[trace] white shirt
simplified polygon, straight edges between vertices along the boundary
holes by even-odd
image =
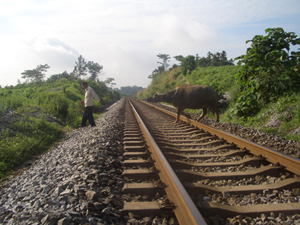
[[[93,106],[94,105],[93,98],[95,98],[99,103],[100,99],[98,95],[97,95],[93,89],[89,86],[88,86],[86,90],[85,88],[85,97],[84,104],[85,102],[85,107],[89,106]]]

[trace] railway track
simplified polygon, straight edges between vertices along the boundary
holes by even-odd
[[[124,211],[139,215],[163,215],[167,218],[171,218],[175,215],[180,224],[216,224],[234,220],[246,224],[251,221],[272,221],[276,224],[286,220],[286,216],[300,214],[300,160],[266,148],[254,143],[204,125],[181,116],[179,123],[173,124],[175,114],[147,103],[132,99],[127,99],[124,141],[125,148],[124,163],[125,168],[123,173],[126,183],[123,189],[125,196]]]

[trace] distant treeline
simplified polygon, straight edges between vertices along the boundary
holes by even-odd
[[[197,53],[195,59],[197,66],[201,67],[214,66],[219,66],[234,65],[234,60],[232,59],[227,60],[227,55],[226,51],[222,51],[221,53],[218,52],[214,54],[210,52],[208,52],[206,57],[199,57]]]
[[[117,91],[121,94],[129,96],[133,96],[136,95],[137,92],[144,89],[143,87],[134,85],[135,86],[129,86],[121,87],[120,89],[118,88],[114,88],[113,90]]]
[[[226,51],[221,51],[223,52],[218,52],[214,54],[210,52],[208,52],[206,57],[199,57],[197,53],[196,56],[192,55],[189,55],[185,57],[181,55],[174,56],[175,60],[179,61],[180,65],[175,64],[174,63],[172,67],[168,67],[171,65],[167,63],[169,62],[171,57],[167,54],[158,54],[157,57],[163,62],[157,62],[162,66],[160,66],[152,71],[152,74],[148,76],[149,79],[153,79],[159,74],[160,74],[165,71],[175,69],[173,68],[181,67],[181,71],[183,75],[185,75],[190,72],[192,72],[195,68],[200,67],[205,67],[212,66],[216,67],[223,66],[234,65],[234,60],[232,59],[227,60],[227,55]]]

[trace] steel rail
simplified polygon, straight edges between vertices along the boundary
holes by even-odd
[[[150,133],[133,105],[129,99],[129,101],[131,106],[140,127],[141,131],[145,138],[146,145],[148,145],[149,149],[152,153],[153,160],[155,161],[155,165],[158,170],[160,170],[159,174],[160,178],[166,185],[165,190],[167,194],[170,201],[174,203],[174,212],[178,221],[180,224],[199,225],[203,225],[207,224],[192,200],[180,181],[166,159]]]
[[[285,154],[271,149],[260,145],[237,136],[220,130],[216,129],[195,121],[187,118],[183,116],[180,116],[180,120],[184,122],[188,123],[192,126],[197,127],[204,130],[212,135],[216,135],[221,139],[225,139],[229,143],[234,143],[238,148],[247,150],[251,153],[255,155],[261,155],[267,159],[270,163],[276,164],[278,163],[289,171],[295,174],[300,175],[300,159],[295,158]],[[176,114],[167,110],[139,100],[141,102],[176,118]]]

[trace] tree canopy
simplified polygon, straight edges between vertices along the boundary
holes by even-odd
[[[176,55],[178,56],[173,56],[173,58],[174,58],[181,63],[184,58],[182,55]]]
[[[48,83],[52,83],[63,78],[65,78],[69,80],[74,80],[88,75],[88,73],[90,74],[89,81],[97,81],[100,73],[103,68],[103,66],[96,62],[90,61],[86,62],[82,55],[80,55],[77,62],[75,62],[74,70],[69,74],[67,71],[65,71],[59,74],[54,74],[49,78],[47,80]],[[45,72],[50,68],[47,63],[43,65],[39,65],[34,69],[30,70],[26,70],[22,73],[21,74],[23,79],[27,79],[26,83],[27,82],[31,82],[34,83],[43,81],[45,77]],[[19,84],[21,84],[20,80],[19,82],[18,80]]]
[[[219,66],[234,65],[233,60],[233,59],[228,60],[226,51],[223,50],[220,54],[220,52],[217,52],[214,54],[210,52],[207,53],[207,57],[201,57],[196,59],[197,66],[201,67],[214,66]]]
[[[86,73],[89,72],[91,76],[90,75],[89,80],[91,80],[96,81],[99,74],[103,68],[103,66],[98,64],[97,62],[90,61],[86,62],[84,58],[83,58],[81,54],[78,58],[78,60],[75,64],[73,72],[71,74],[76,78],[84,77],[88,74]]]
[[[76,78],[80,78],[80,77],[88,75],[87,74],[87,64],[85,60],[82,56],[81,54],[78,58],[78,61],[76,62],[75,63],[74,69],[72,73]]]
[[[89,61],[87,64],[87,69],[88,67],[89,72],[91,75],[89,79],[92,80],[96,81],[96,80],[98,76],[98,75],[103,68],[104,67],[100,65],[96,62],[95,64],[93,61]]]
[[[43,73],[48,71],[46,70],[50,68],[47,63],[43,65],[39,65],[34,69],[30,70],[26,70],[20,74],[22,75],[24,75],[20,78],[27,79],[32,82],[42,82],[45,77],[45,73]]]
[[[195,56],[191,55],[190,55],[184,58],[183,59],[181,63],[181,72],[182,72],[184,76],[185,74],[186,76],[187,72],[191,72],[192,71],[197,67],[195,59]]]
[[[198,54],[196,54],[196,57],[192,55],[189,55],[185,57],[181,55],[179,55],[173,56],[174,59],[180,62],[181,70],[184,76],[185,74],[186,76],[187,72],[192,72],[196,67],[219,66],[234,65],[233,60],[233,59],[228,60],[226,51],[223,50],[221,53],[218,52],[214,54],[210,52],[207,53],[207,57],[198,57]],[[161,64],[158,68],[154,69],[150,75],[149,74],[148,78],[153,80],[156,76],[167,70],[170,65],[168,63],[170,60],[170,56],[167,54],[162,54],[160,53],[156,56],[164,62],[160,62],[158,61],[157,63]],[[175,64],[168,70],[176,69],[179,66]]]
[[[106,85],[110,85],[111,87],[111,88],[115,85],[117,84],[114,82],[116,80],[113,78],[108,77],[104,82]]]
[[[299,72],[300,66],[300,51],[291,51],[291,45],[295,46],[300,44],[300,40],[294,32],[286,32],[281,28],[269,28],[265,30],[267,35],[257,35],[251,40],[246,41],[246,43],[251,42],[251,46],[247,50],[247,54],[237,57],[238,63],[239,71],[236,75],[237,81],[241,90],[241,94],[237,101],[236,108],[236,113],[243,115],[247,115],[254,112],[259,108],[259,102],[269,102],[277,99],[285,93],[290,92],[300,92],[300,76]]]
[[[170,61],[170,56],[167,54],[162,54],[160,53],[156,56],[164,62],[156,62],[160,64],[164,67],[165,72],[169,66],[168,62]]]

